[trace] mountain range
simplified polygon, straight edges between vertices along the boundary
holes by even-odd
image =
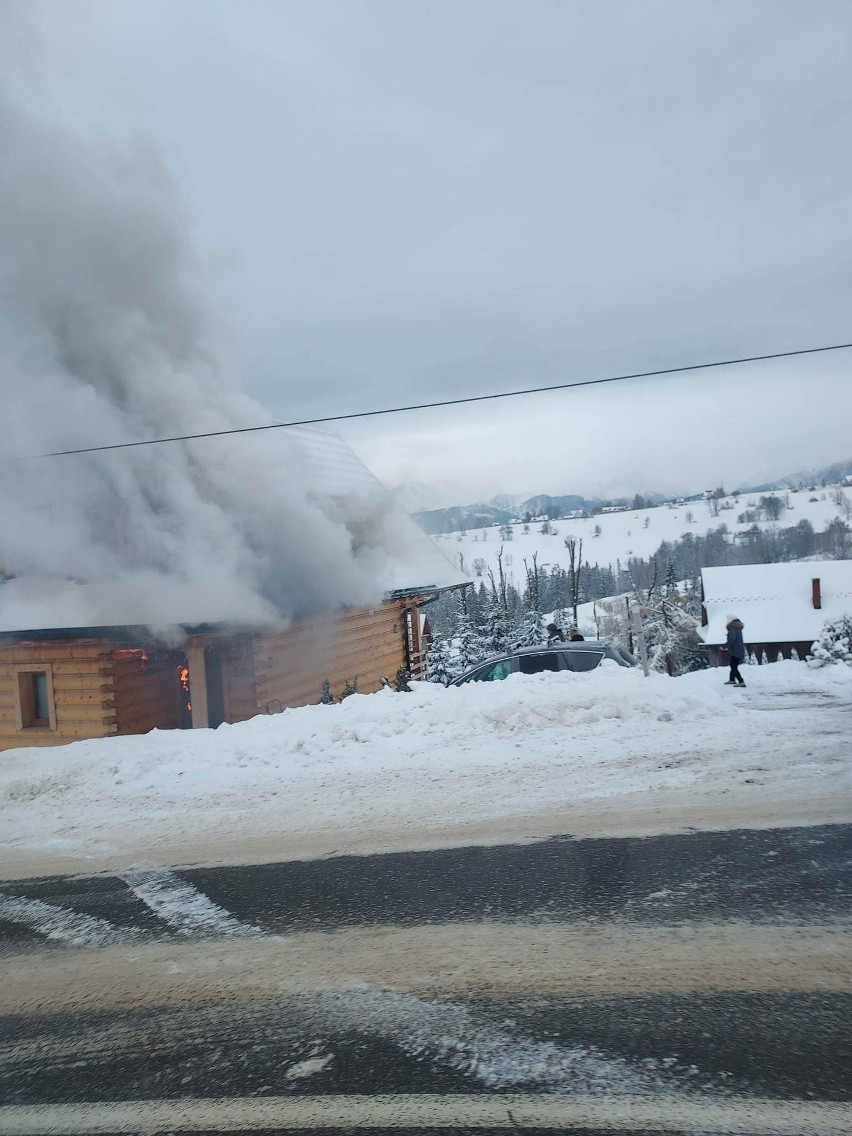
[[[525,499],[502,493],[488,501],[435,509],[412,510],[411,515],[425,532],[431,535],[448,532],[461,531],[507,523],[528,516],[562,517],[577,511],[598,512],[605,504],[628,505],[633,498],[589,498],[574,494],[560,495],[537,494]],[[852,474],[852,458],[819,468],[804,469],[763,484],[745,485],[736,487],[740,493],[770,492],[803,485],[830,484],[839,482]],[[642,495],[647,505],[657,505],[673,499],[673,495],[666,495],[645,491]],[[687,500],[700,499],[703,492],[678,495]]]

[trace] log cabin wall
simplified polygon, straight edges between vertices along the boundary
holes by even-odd
[[[107,661],[108,671],[113,687],[116,718],[116,734],[142,734],[154,729],[175,729],[181,726],[181,708],[177,670],[184,658],[181,652],[138,648],[121,648],[113,651]]]
[[[221,651],[221,669],[225,720],[231,723],[244,721],[258,714],[259,710],[255,661],[255,636],[244,635],[231,639]]]
[[[107,736],[116,732],[116,714],[108,663],[112,646],[105,642],[89,640],[46,640],[42,641],[22,641],[0,644],[0,750],[25,746],[59,745],[77,740]],[[32,694],[29,688],[34,674],[44,674],[43,687],[48,704],[49,717],[44,724],[27,724],[33,720]]]
[[[0,750],[23,746],[58,745],[75,740],[182,727],[181,706],[176,670],[185,656],[183,649],[129,647],[94,639],[56,640],[0,643]],[[232,636],[202,636],[197,640],[216,652],[221,662],[222,702],[226,721],[234,723],[282,708],[320,703],[325,679],[336,700],[350,683],[363,694],[379,690],[383,676],[392,681],[399,669],[407,666],[405,601],[388,601],[372,609],[355,610],[293,623],[286,631],[255,632]],[[44,674],[51,715],[46,724],[23,724],[33,707],[25,704],[33,672]]]
[[[332,695],[338,700],[348,684],[355,683],[358,693],[377,692],[384,676],[393,681],[398,670],[406,665],[403,602],[385,602],[374,609],[343,612],[327,618],[294,622],[286,631],[265,633],[256,636],[253,644],[255,668],[257,679],[256,712],[266,713],[285,708],[317,703],[321,701],[323,681],[328,680]]]

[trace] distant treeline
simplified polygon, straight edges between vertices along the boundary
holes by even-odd
[[[501,589],[506,615],[513,625],[521,626],[529,604],[525,601],[532,581],[539,611],[548,612],[605,598],[683,581],[696,609],[702,568],[730,565],[788,562],[809,558],[844,559],[852,557],[852,529],[847,518],[838,515],[821,534],[817,532],[806,519],[788,527],[773,525],[761,528],[756,524],[744,532],[733,534],[725,523],[703,534],[685,533],[676,541],[663,541],[649,558],[632,557],[602,566],[580,557],[573,577],[570,569],[555,565],[545,568],[526,563],[519,591],[513,579],[506,580]],[[443,634],[451,634],[456,614],[456,601],[449,596],[428,607],[431,626]],[[494,586],[487,577],[477,579],[467,598],[472,616],[483,619],[493,599]]]

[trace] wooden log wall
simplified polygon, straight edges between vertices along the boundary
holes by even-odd
[[[226,721],[233,723],[248,720],[259,713],[256,676],[254,636],[241,636],[229,643],[221,655],[224,705]]]
[[[393,680],[399,668],[406,665],[403,604],[387,602],[374,609],[344,612],[327,618],[296,622],[285,631],[258,635],[253,642],[257,682],[257,712],[273,712],[280,708],[318,703],[321,698],[323,681],[328,679],[333,696],[338,700],[348,682],[355,683],[358,692],[369,693],[380,689],[382,676]]]
[[[109,644],[90,640],[47,640],[39,642],[23,642],[0,646],[0,750],[25,746],[59,745],[76,740],[106,736],[116,732],[116,718],[112,684],[108,675]],[[18,679],[15,667],[23,665],[42,668],[52,674],[56,728],[36,727],[19,729],[16,708]]]
[[[113,652],[109,659],[109,672],[113,685],[116,720],[116,732],[120,734],[140,734],[155,729],[177,729],[180,725],[179,685],[176,671],[185,657],[179,652],[136,649],[120,649]]]

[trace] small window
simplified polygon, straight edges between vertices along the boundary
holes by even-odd
[[[31,672],[30,677],[32,684],[33,718],[33,725],[49,727],[50,719],[47,680],[47,672],[41,671],[37,672]]]
[[[56,729],[56,724],[52,675],[49,666],[24,665],[16,668],[17,676],[17,701],[18,723],[20,729]]]
[[[519,655],[519,669],[522,674],[534,674],[552,671],[560,671],[559,656],[555,653],[542,653],[542,654]]]

